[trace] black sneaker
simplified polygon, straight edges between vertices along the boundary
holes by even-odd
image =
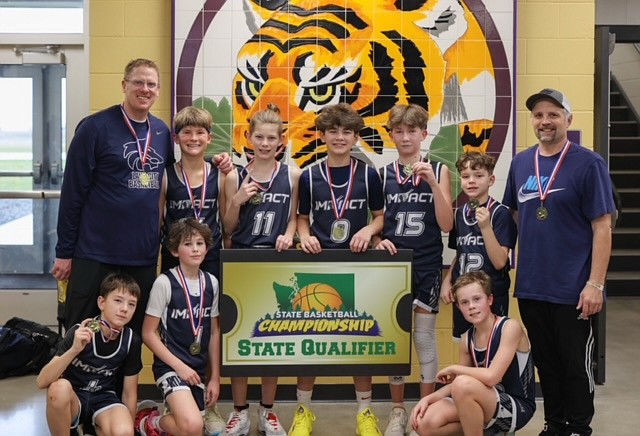
[[[555,424],[546,422],[543,429],[539,434],[539,436],[562,436],[563,432],[564,431]]]

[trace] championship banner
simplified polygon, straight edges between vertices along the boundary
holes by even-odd
[[[412,301],[411,296],[412,250],[400,250],[393,256],[382,250],[371,250],[356,255],[347,250],[323,250],[321,254],[311,255],[298,250],[288,250],[280,253],[270,249],[221,250],[221,289],[220,304],[222,363],[222,376],[371,375],[405,375],[410,374]]]

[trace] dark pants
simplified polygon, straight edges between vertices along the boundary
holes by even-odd
[[[578,319],[578,312],[573,305],[564,305],[534,300],[518,299],[519,310],[531,342],[534,362],[537,368],[544,399],[545,421],[558,428],[567,428],[567,434],[575,432],[581,435],[591,435],[590,423],[594,414],[593,348],[595,339],[592,330],[591,319],[587,320]]]
[[[64,325],[66,329],[88,318],[94,317],[100,314],[97,304],[97,299],[99,295],[101,282],[110,272],[119,272],[128,274],[137,282],[141,290],[141,296],[134,315],[128,326],[132,328],[137,334],[141,335],[142,324],[151,288],[155,280],[157,265],[143,266],[127,266],[106,264],[90,260],[74,258],[72,262],[72,270],[68,286],[64,313],[65,313]]]

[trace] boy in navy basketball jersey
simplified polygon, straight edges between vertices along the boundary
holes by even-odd
[[[471,152],[462,154],[455,165],[459,172],[463,191],[469,198],[468,202],[456,210],[454,228],[449,235],[449,247],[457,251],[443,283],[441,296],[444,303],[449,304],[453,302],[451,291],[452,285],[460,275],[473,271],[484,271],[491,277],[493,299],[492,312],[501,316],[508,316],[510,279],[509,274],[509,251],[515,247],[517,235],[517,229],[509,209],[488,195],[489,189],[495,181],[493,170],[495,166],[495,159],[487,153]],[[470,327],[470,323],[466,321],[458,307],[453,305],[453,335],[455,341]]]
[[[414,104],[394,106],[390,111],[387,126],[398,153],[398,159],[380,170],[385,198],[384,228],[381,241],[376,244],[376,248],[385,249],[394,254],[400,249],[413,249],[412,271],[413,275],[413,340],[420,365],[420,397],[430,394],[435,389],[435,378],[438,368],[435,327],[442,272],[442,232],[448,232],[453,224],[453,213],[451,203],[449,169],[442,163],[422,158],[420,152],[421,142],[427,138],[428,111]],[[408,418],[404,403],[404,377],[390,377],[390,389],[393,406],[384,436],[404,436]]]
[[[173,223],[183,218],[193,217],[200,222],[208,225],[212,232],[213,242],[200,268],[219,278],[220,251],[222,244],[220,217],[225,206],[223,185],[224,181],[224,172],[214,165],[204,159],[207,147],[212,138],[211,132],[212,118],[209,112],[189,105],[177,113],[174,119],[174,141],[181,147],[180,161],[166,168],[161,193],[161,208],[164,212],[162,231],[162,256],[161,271],[165,271],[178,265],[178,259],[169,251],[169,231]]]
[[[141,339],[126,324],[131,320],[140,297],[140,288],[133,278],[119,273],[110,273],[102,282],[97,304],[102,314],[94,319],[87,319],[69,329],[56,355],[41,371],[36,380],[39,389],[47,388],[47,420],[51,435],[69,435],[69,428],[75,428],[89,418],[101,435],[133,434],[134,420],[136,409],[138,374],[142,367],[141,358]],[[125,374],[121,399],[115,391],[117,387],[116,374],[120,370]]]
[[[231,239],[233,249],[252,248],[274,248],[279,251],[288,249],[292,246],[296,228],[296,218],[298,198],[298,182],[300,175],[300,169],[279,163],[276,158],[284,143],[283,124],[278,108],[274,105],[269,104],[267,109],[257,112],[250,120],[248,139],[254,149],[254,159],[244,168],[239,168],[229,174],[225,183],[225,192],[229,201],[223,221],[225,231]],[[247,377],[231,377],[234,410],[230,416],[223,434],[227,436],[244,436],[250,432],[250,423],[247,399]],[[277,387],[277,377],[261,377],[262,395],[259,412],[258,431],[269,436],[286,436],[286,432],[280,423],[273,409]]]
[[[199,268],[219,278],[220,252],[222,246],[221,215],[225,208],[225,201],[223,185],[225,174],[230,170],[225,166],[219,167],[205,160],[205,153],[212,138],[211,129],[213,121],[210,113],[204,109],[188,106],[178,112],[174,119],[174,141],[179,145],[181,152],[180,161],[166,168],[161,191],[160,202],[161,210],[164,214],[161,237],[162,244],[161,255],[161,271],[165,271],[178,265],[178,259],[169,251],[169,230],[174,222],[187,217],[192,217],[209,226],[212,232],[213,242]],[[225,423],[215,406],[208,408],[205,417],[205,430],[208,435],[216,435],[224,429]]]
[[[213,406],[218,399],[220,375],[219,369],[220,347],[218,312],[218,281],[212,274],[203,272],[200,267],[212,242],[211,229],[194,218],[185,218],[174,223],[170,230],[168,248],[174,256],[178,257],[179,265],[161,274],[153,285],[143,325],[143,341],[154,354],[153,371],[155,380],[170,411],[162,417],[155,408],[142,408],[136,418],[136,429],[145,436],[158,436],[164,433],[202,436],[204,422],[203,417],[205,406]]]
[[[518,321],[496,315],[491,312],[492,299],[490,278],[482,270],[461,275],[452,287],[454,301],[472,327],[462,335],[459,348],[459,364],[450,366],[437,373],[437,381],[445,386],[420,400],[411,413],[411,426],[420,434],[455,435],[460,434],[481,436],[486,428],[492,434],[511,434],[520,429],[530,420],[536,410],[534,369],[528,337]]]
[[[315,120],[315,124],[327,149],[327,158],[303,171],[300,180],[300,201],[297,225],[302,250],[307,253],[319,253],[323,248],[340,249],[349,249],[353,252],[363,252],[368,249],[373,236],[382,231],[384,201],[379,177],[375,169],[351,157],[351,149],[357,142],[364,123],[360,115],[349,104],[342,103],[325,107]],[[375,416],[370,408],[372,380],[370,376],[353,376],[358,404],[357,433],[362,436],[380,435]],[[315,377],[298,377],[297,399],[299,403],[289,435],[296,436],[308,436],[311,432],[315,417],[309,409]],[[373,217],[369,223],[369,211]]]

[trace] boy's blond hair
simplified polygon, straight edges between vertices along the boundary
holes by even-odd
[[[283,123],[278,106],[272,103],[267,104],[267,108],[258,112],[251,118],[249,126],[249,134],[253,133],[257,125],[262,124],[272,124],[277,125],[278,129],[278,135],[282,135],[283,131]]]
[[[495,167],[495,158],[488,153],[476,152],[468,152],[460,155],[456,163],[456,167],[459,173],[460,173],[468,166],[470,170],[486,169],[490,176],[492,175]]]
[[[484,293],[489,297],[492,293],[492,287],[491,280],[488,274],[483,271],[472,271],[464,274],[458,277],[452,287],[452,293],[454,301],[457,303],[457,291],[461,288],[468,285],[476,283],[480,285]]]
[[[398,104],[391,108],[386,128],[391,130],[402,125],[414,128],[427,129],[429,117],[428,111],[424,108],[415,104],[403,105]]]
[[[328,129],[339,127],[352,130],[357,134],[364,128],[364,122],[362,118],[352,106],[346,103],[341,103],[325,107],[315,119],[315,125],[318,130],[325,133]]]
[[[192,106],[187,106],[177,113],[174,119],[174,132],[177,134],[184,128],[188,126],[205,128],[209,132],[211,131],[211,127],[213,122],[211,114],[206,110]]]

